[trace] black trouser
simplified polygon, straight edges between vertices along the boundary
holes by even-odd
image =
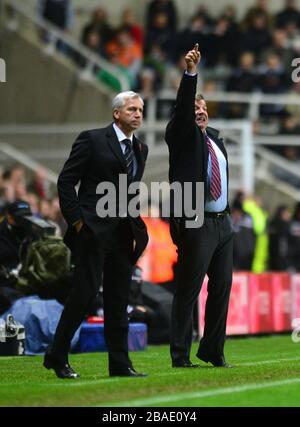
[[[208,274],[208,294],[205,313],[205,325],[204,334],[200,344],[201,353],[213,357],[218,357],[223,355],[228,307],[232,280],[233,233],[228,215],[223,217],[214,219],[205,217],[202,227],[194,229],[185,228],[182,220],[178,229],[174,240],[174,229],[172,235],[173,239],[178,247],[178,264],[176,282],[176,289],[173,301],[172,312],[171,343],[170,349],[172,360],[181,359],[189,359],[192,340],[192,333],[193,329],[192,320],[193,309],[199,295],[205,275]]]
[[[78,328],[82,322],[98,292],[102,280],[103,286],[104,310],[104,332],[109,358],[109,371],[118,370],[132,366],[128,354],[128,320],[127,309],[132,271],[131,259],[133,248],[133,237],[129,222],[123,219],[115,230],[101,236],[101,240],[97,240],[85,225],[81,229],[76,238],[75,249],[75,260],[74,285],[67,300],[58,325],[51,350],[52,355],[61,363],[67,363],[68,355],[72,338]]]

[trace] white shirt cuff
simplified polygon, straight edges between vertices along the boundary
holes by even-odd
[[[189,73],[186,69],[185,73],[186,75],[191,76],[196,76],[197,75],[197,71],[196,73]]]

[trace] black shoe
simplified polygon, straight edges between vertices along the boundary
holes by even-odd
[[[113,376],[131,377],[146,377],[147,375],[148,374],[136,372],[134,368],[129,367],[124,369],[114,371],[110,371],[110,376],[115,377]]]
[[[182,359],[172,360],[172,367],[175,368],[197,368],[201,365],[195,364],[194,364],[189,360]]]
[[[228,364],[225,359],[224,356],[216,357],[212,357],[204,355],[200,354],[202,353],[197,353],[197,355],[196,356],[201,360],[207,363],[211,363],[214,367],[231,368],[234,366],[229,364]]]
[[[64,364],[65,365],[60,365],[51,360],[51,355],[46,353],[44,359],[44,361],[43,366],[47,369],[53,369],[55,372],[58,378],[69,379],[78,378],[81,376],[73,370],[68,363]]]

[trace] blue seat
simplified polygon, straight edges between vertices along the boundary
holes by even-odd
[[[85,322],[81,326],[79,344],[79,352],[106,352],[107,348],[104,337],[104,325]],[[147,325],[143,323],[130,323],[129,326],[128,343],[129,351],[139,351],[147,349]]]

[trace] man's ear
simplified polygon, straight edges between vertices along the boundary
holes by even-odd
[[[115,109],[113,112],[113,118],[115,119],[119,119],[119,110]]]

